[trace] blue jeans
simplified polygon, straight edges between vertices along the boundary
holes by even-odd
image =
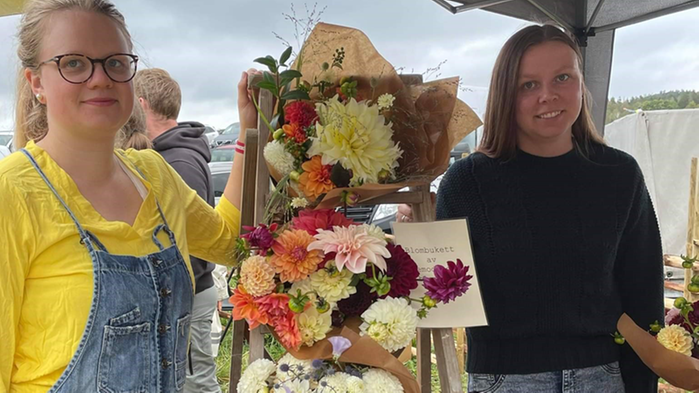
[[[625,393],[624,386],[618,362],[587,368],[521,375],[511,374],[506,375],[498,374],[481,374],[473,373],[468,375],[468,393],[475,393],[564,393]]]

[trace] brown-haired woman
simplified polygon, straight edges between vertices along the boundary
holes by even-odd
[[[490,326],[468,329],[469,392],[617,392],[640,393],[657,391],[657,378],[628,347],[615,344],[611,336],[621,315],[625,312],[643,327],[663,318],[662,253],[657,220],[640,170],[633,157],[607,146],[597,134],[589,112],[590,99],[583,80],[581,52],[573,38],[555,26],[528,26],[511,37],[502,48],[493,71],[481,143],[477,152],[451,166],[442,181],[437,198],[437,219],[468,218],[482,293]]]

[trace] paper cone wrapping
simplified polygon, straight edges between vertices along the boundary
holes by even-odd
[[[420,387],[412,373],[394,356],[368,336],[360,336],[359,329],[361,321],[358,317],[347,319],[341,328],[334,328],[326,337],[341,336],[347,338],[353,345],[338,358],[340,362],[360,364],[388,371],[399,379],[406,393],[420,393]],[[297,350],[287,348],[288,352],[299,360],[332,359],[332,344],[326,339],[317,342],[311,347],[303,346]],[[276,334],[272,334],[277,338]]]
[[[409,185],[428,184],[447,169],[451,150],[467,135],[482,124],[475,112],[457,97],[458,89],[458,78],[449,78],[413,85],[406,85],[390,63],[381,56],[364,33],[356,29],[323,23],[318,23],[304,44],[300,56],[300,68],[298,57],[292,68],[299,70],[303,75],[302,79],[310,82],[326,79],[338,82],[344,75],[357,81],[358,98],[375,100],[384,93],[393,94],[395,100],[388,116],[393,124],[393,138],[403,151],[396,174],[397,183],[387,184],[369,184],[349,189],[359,195],[359,204],[375,197],[391,193]],[[341,70],[334,67],[327,71],[322,70],[322,63],[332,61],[335,50],[344,47],[345,55]],[[340,195],[345,189],[336,189],[327,194],[317,207],[328,208],[340,205]],[[274,179],[279,180],[278,173],[270,167]],[[376,79],[376,87],[372,89],[370,80]]]

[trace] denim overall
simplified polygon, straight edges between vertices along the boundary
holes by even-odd
[[[139,393],[161,392],[166,393],[182,391],[185,383],[187,354],[193,296],[192,282],[184,260],[176,245],[175,237],[170,229],[159,205],[158,209],[164,223],[154,229],[152,239],[160,251],[142,257],[110,254],[101,242],[92,234],[84,229],[40,168],[30,153],[22,149],[36,170],[67,211],[74,222],[81,238],[81,242],[87,249],[92,259],[94,280],[92,304],[86,326],[77,349],[66,369],[49,392],[54,393],[80,392]],[[168,234],[171,245],[166,249],[156,237],[161,230]]]

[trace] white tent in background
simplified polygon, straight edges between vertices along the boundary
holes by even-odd
[[[641,112],[629,115],[605,126],[605,139],[609,145],[631,154],[638,162],[643,172],[647,186],[655,207],[660,226],[664,252],[670,254],[684,254],[687,230],[690,168],[691,157],[699,157],[699,109],[684,109]]]

